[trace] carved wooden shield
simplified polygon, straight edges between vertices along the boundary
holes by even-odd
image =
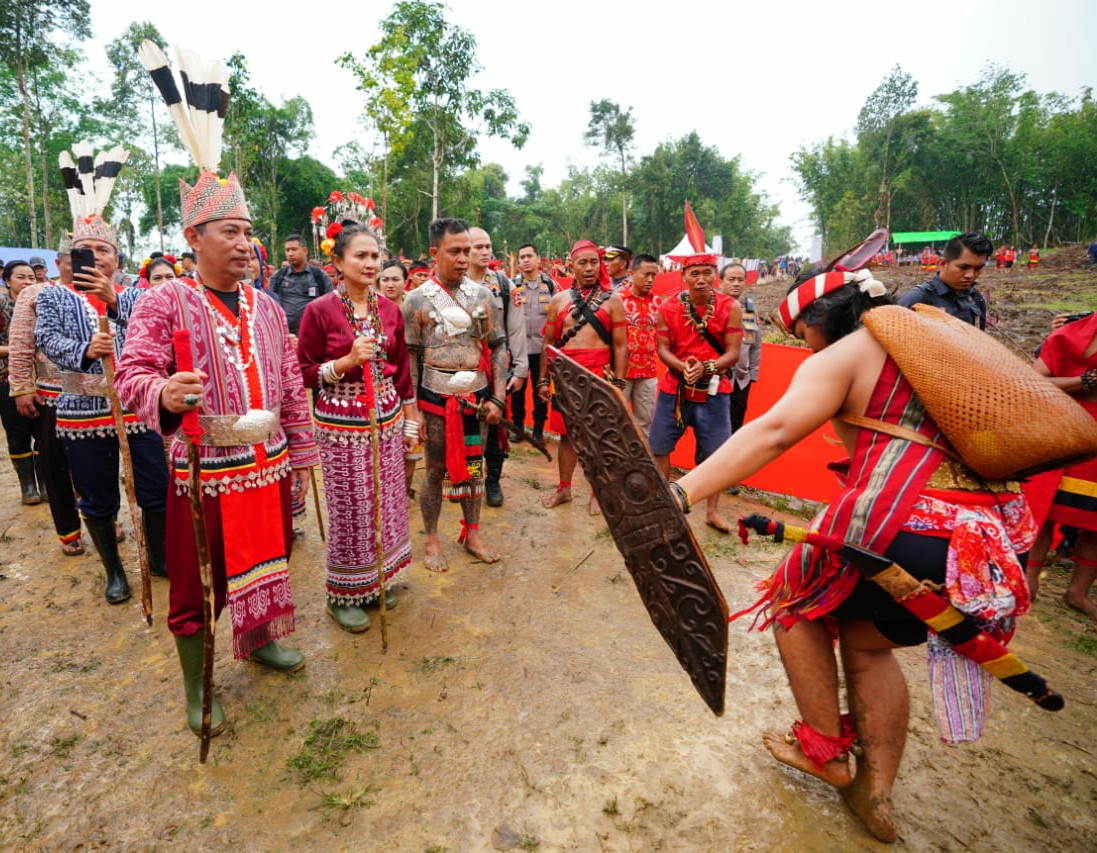
[[[616,543],[652,621],[690,677],[697,691],[717,716],[724,712],[728,623],[728,607],[700,549],[648,447],[629,412],[625,400],[613,386],[576,363],[557,349],[548,349],[556,396],[553,403],[564,417],[568,433]]]

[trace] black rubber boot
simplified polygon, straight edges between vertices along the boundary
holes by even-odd
[[[85,518],[84,522],[106,571],[107,581],[105,597],[109,604],[117,604],[127,601],[132,595],[119,555],[117,542],[115,538],[114,520],[110,518]]]
[[[491,507],[501,507],[504,502],[504,497],[500,482],[503,464],[501,459],[485,459],[486,464],[485,495],[486,504]]]
[[[20,483],[22,505],[36,505],[42,503],[42,498],[38,488],[34,467],[33,456],[28,456],[11,459]]]
[[[162,512],[157,513],[142,509],[142,517],[150,569],[150,573],[154,576],[164,578],[168,577],[165,550],[166,520],[166,513]]]
[[[186,636],[174,636],[183,674],[188,727],[198,736],[201,732],[202,708],[202,670],[204,637],[202,632]],[[211,737],[220,734],[224,728],[224,712],[215,695],[211,703]]]
[[[35,450],[33,456],[34,468],[40,496],[42,501],[47,502],[50,500],[47,481],[43,467],[41,454]]]

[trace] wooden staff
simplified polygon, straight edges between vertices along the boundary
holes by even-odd
[[[111,411],[115,424],[120,455],[125,475],[125,489],[130,517],[134,527],[141,577],[141,607],[146,625],[152,626],[152,614],[151,578],[146,539],[141,513],[136,499],[134,468],[125,426],[124,411],[114,386],[114,365],[113,354],[108,354],[101,359],[104,370]],[[109,320],[105,315],[99,317],[99,333],[110,335]]]
[[[309,470],[316,514],[317,522],[322,542],[326,542],[326,537],[321,508],[317,478],[314,465]]]
[[[366,402],[369,413],[373,487],[374,491],[373,510],[376,561],[378,569],[382,647],[382,652],[387,652],[388,640],[387,610],[383,552],[382,531],[380,456],[380,444],[377,396],[372,365],[368,361],[363,367]]]
[[[202,431],[196,407],[182,415],[182,429],[186,437],[188,460],[188,489],[203,598],[203,619],[202,711],[199,762],[205,763],[210,747],[213,687],[213,673],[215,638],[215,595],[202,500],[200,441]],[[194,372],[189,329],[176,329],[172,335],[177,369],[181,372]]]

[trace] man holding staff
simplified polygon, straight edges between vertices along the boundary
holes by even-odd
[[[103,359],[118,357],[123,349],[129,318],[136,302],[150,291],[135,288],[121,289],[112,282],[117,268],[117,238],[115,230],[97,214],[75,222],[73,249],[91,249],[96,264],[74,272],[71,286],[52,286],[42,289],[37,299],[36,343],[46,357],[61,369],[62,392],[56,400],[56,426],[79,498],[79,509],[107,573],[106,600],[113,605],[129,600],[131,592],[117,547],[115,520],[120,504],[118,475],[119,441],[104,378]],[[133,467],[126,475],[133,478],[152,569],[162,575],[164,568],[165,503],[168,481],[162,444],[133,413],[123,413]],[[100,317],[107,317],[109,332],[100,331]]]
[[[291,496],[306,493],[310,467],[318,463],[310,410],[285,315],[271,296],[241,281],[253,255],[251,218],[240,184],[232,173],[223,183],[214,172],[221,151],[215,104],[209,125],[197,130],[183,111],[170,110],[201,172],[193,188],[181,181],[183,233],[198,262],[194,276],[147,291],[131,323],[131,333],[117,372],[118,394],[152,429],[173,440],[170,450],[174,484],[166,501],[170,583],[168,627],[175,636],[183,672],[189,728],[201,732],[203,634],[206,627],[198,551],[188,491],[200,487],[215,601],[214,618],[227,601],[231,616],[233,654],[279,671],[292,672],[304,666],[303,655],[276,642],[294,630],[294,606],[289,584],[288,561],[292,544]],[[178,432],[183,414],[198,410],[201,429],[200,484],[191,483],[185,443]],[[181,99],[163,55],[148,41],[140,53],[170,107]],[[179,371],[172,338],[176,330],[189,330],[194,371]],[[213,701],[211,727],[214,734],[223,726],[223,710]]]

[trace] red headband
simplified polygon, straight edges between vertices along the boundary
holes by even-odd
[[[570,255],[573,261],[578,253],[589,251],[596,253],[599,258],[599,271],[598,284],[604,289],[609,288],[611,283],[610,277],[602,256],[602,252],[596,244],[589,240],[584,239],[576,241],[571,250]]]
[[[790,292],[781,303],[778,310],[779,316],[786,329],[790,332],[797,318],[811,303],[849,283],[856,283],[862,291],[872,297],[884,296],[887,291],[883,284],[873,278],[870,270],[864,269],[856,272],[842,271],[835,271],[819,274],[803,283]]]

